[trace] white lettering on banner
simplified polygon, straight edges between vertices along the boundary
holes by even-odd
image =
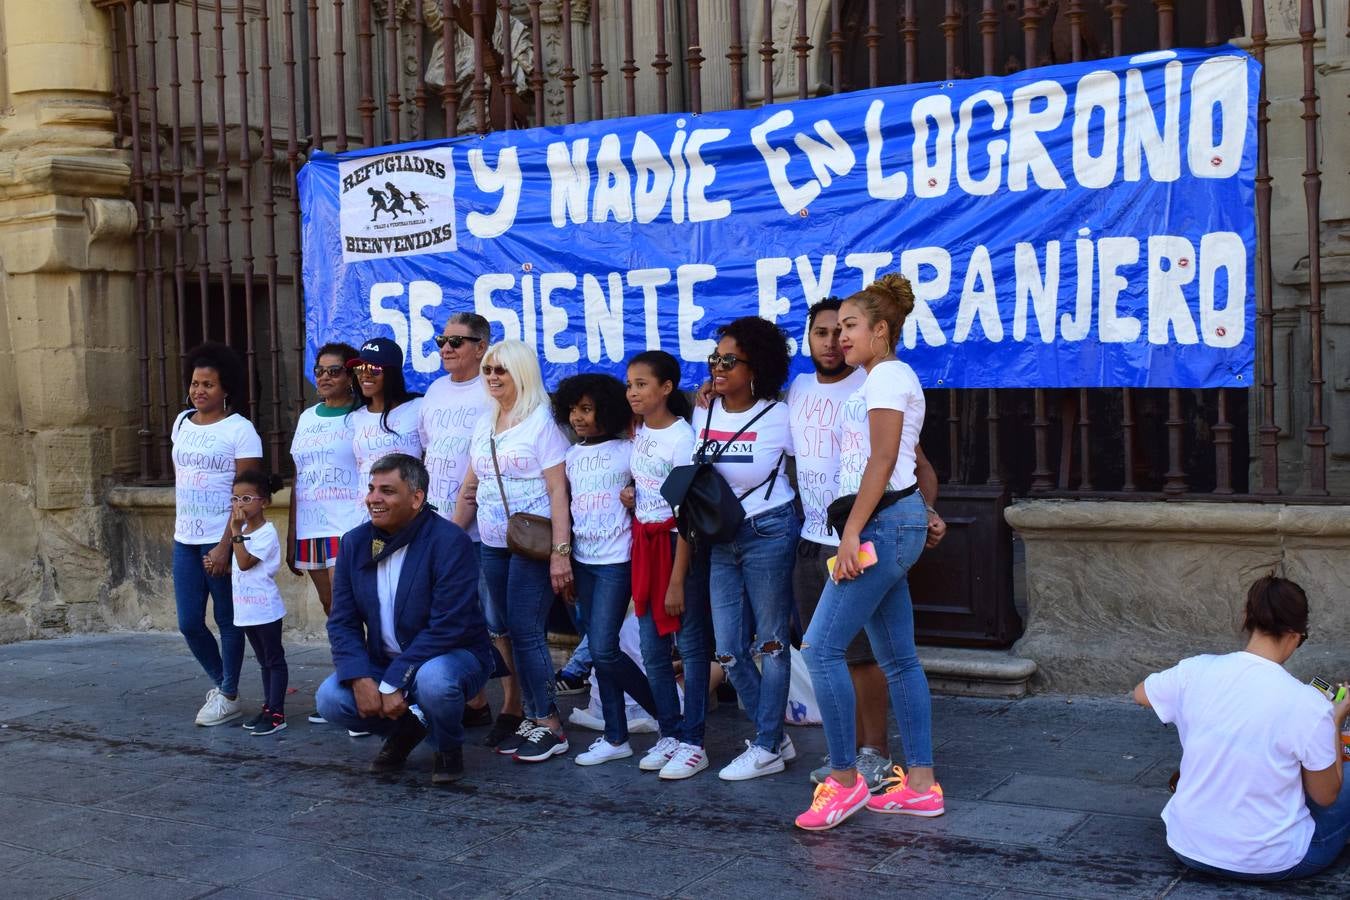
[[[384,325],[393,332],[393,338],[417,372],[428,373],[440,371],[441,362],[437,351],[426,351],[437,332],[433,321],[425,312],[428,308],[441,306],[444,294],[438,284],[418,279],[407,286],[407,311],[385,305],[385,301],[404,297],[404,285],[397,282],[379,282],[371,286],[369,305],[370,317],[373,323]]]
[[[506,233],[515,222],[523,187],[523,180],[516,147],[505,147],[499,152],[496,170],[487,165],[482,150],[469,150],[468,158],[475,185],[485,193],[502,193],[501,202],[493,213],[487,215],[473,210],[467,214],[465,222],[471,233],[478,238],[491,238]]]
[[[554,227],[609,221],[646,224],[656,220],[669,202],[671,223],[715,221],[732,215],[732,205],[728,199],[709,199],[706,193],[716,179],[716,167],[702,158],[703,149],[731,137],[731,129],[713,128],[685,130],[685,119],[678,119],[668,152],[664,155],[654,140],[644,132],[638,130],[626,155],[619,133],[606,133],[600,138],[595,160],[593,189],[589,138],[549,143],[545,154],[550,181],[550,217]]]

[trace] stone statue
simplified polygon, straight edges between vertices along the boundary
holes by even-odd
[[[457,129],[460,134],[476,132],[478,126],[473,94],[474,60],[472,32],[460,26],[471,23],[471,18],[461,10],[450,24],[454,50],[454,80],[458,93]],[[491,47],[497,52],[484,54],[484,86],[488,88],[489,127],[499,128],[504,123],[501,82],[505,74],[498,66],[504,66],[505,43],[502,33],[500,13],[495,4],[489,4],[492,29]],[[517,98],[530,97],[530,77],[534,63],[534,51],[530,29],[514,15],[510,19],[511,78]],[[425,76],[426,83],[439,89],[445,86],[446,56],[441,3],[432,2],[424,4],[424,22],[436,38],[430,53]],[[517,126],[530,123],[518,121],[526,107],[517,99]]]

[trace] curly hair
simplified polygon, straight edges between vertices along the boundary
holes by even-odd
[[[247,400],[247,380],[243,364],[235,351],[225,344],[208,341],[201,344],[189,351],[185,358],[185,376],[187,381],[191,381],[193,371],[199,368],[213,369],[217,374],[226,396],[227,407],[234,409],[244,408]]]
[[[717,338],[730,337],[749,357],[749,364],[753,373],[752,394],[757,399],[776,399],[787,381],[790,361],[789,345],[786,333],[777,325],[757,316],[745,316],[717,329]]]
[[[552,410],[555,421],[562,426],[569,425],[569,413],[583,398],[589,398],[595,406],[596,423],[603,436],[612,437],[624,434],[632,429],[633,414],[626,396],[626,386],[611,375],[595,373],[585,373],[568,377],[560,382],[552,397]]]
[[[237,474],[233,481],[233,485],[249,485],[255,489],[263,496],[270,501],[273,495],[284,487],[284,481],[280,475],[273,473],[269,474],[257,469],[249,469]]]

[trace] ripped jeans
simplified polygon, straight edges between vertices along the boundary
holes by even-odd
[[[756,728],[755,744],[776,754],[782,739],[790,676],[788,632],[793,605],[792,576],[801,521],[790,502],[745,519],[732,542],[713,545],[711,552],[711,603],[716,645],[714,659],[722,665]],[[757,670],[752,655],[760,655],[761,668]],[[753,616],[753,627],[746,620],[747,613]]]

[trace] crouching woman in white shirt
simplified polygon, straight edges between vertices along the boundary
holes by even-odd
[[[1295,679],[1282,666],[1308,637],[1308,606],[1305,592],[1292,581],[1270,576],[1253,583],[1247,598],[1244,629],[1251,636],[1243,652],[1192,657],[1165,671],[1152,674],[1133,690],[1135,702],[1153,709],[1163,723],[1176,724],[1183,751],[1177,791],[1162,812],[1169,845],[1183,863],[1199,871],[1247,881],[1279,881],[1311,876],[1332,864],[1350,839],[1350,804],[1339,732],[1350,710],[1350,698],[1333,706],[1318,690]]]

